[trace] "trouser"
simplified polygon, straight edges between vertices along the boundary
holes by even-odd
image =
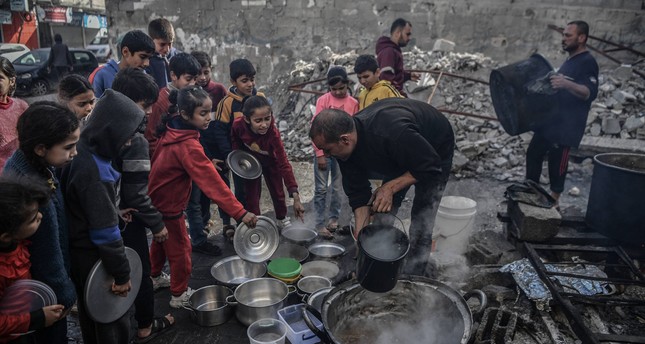
[[[129,247],[136,251],[141,261],[142,267],[142,278],[140,288],[134,303],[135,307],[135,317],[139,329],[147,328],[152,324],[154,317],[154,295],[153,284],[150,276],[151,268],[147,235],[145,225],[134,217],[132,222],[128,224],[125,231],[122,232],[122,236],[125,246]]]
[[[191,248],[191,244],[189,239],[183,214],[177,217],[173,216],[168,218],[164,217],[164,222],[168,231],[168,238],[162,243],[152,242],[150,249],[151,271],[151,276],[158,276],[161,272],[167,258],[170,268],[171,277],[170,284],[170,290],[172,295],[179,296],[188,289],[188,282],[192,271]]]
[[[234,194],[237,200],[245,207],[246,203],[245,186],[246,180],[240,177],[233,173],[231,173],[233,176],[234,190],[235,188]],[[218,207],[218,211],[219,215],[222,220],[223,225],[231,225],[231,219],[230,215]],[[218,171],[222,179],[225,183],[230,189],[230,180],[229,176],[230,170],[223,171]]]
[[[39,344],[43,343],[52,344],[68,344],[67,331],[67,317],[65,317],[60,319],[51,326],[35,332],[33,335],[33,339],[28,339],[25,341],[19,343],[32,343]]]
[[[287,213],[286,199],[284,189],[283,179],[278,168],[273,166],[263,166],[262,169],[264,178],[272,200],[275,212],[276,218],[280,220],[285,218]],[[245,186],[247,210],[255,214],[261,214],[260,209],[260,202],[262,186],[261,177],[253,180],[246,180]]]
[[[69,67],[67,66],[56,66],[54,67],[58,76],[59,80],[61,79],[69,73]]]
[[[326,158],[327,162],[327,170],[319,170],[317,162],[318,157],[314,157],[314,167],[315,187],[314,202],[316,221],[316,228],[319,229],[324,227],[326,211],[327,193],[331,194],[329,213],[329,219],[337,219],[340,217],[341,205],[342,186],[342,177],[338,163],[335,158]],[[331,184],[328,186],[329,179],[331,177]]]
[[[128,311],[120,318],[113,322],[105,324],[96,322],[89,317],[86,310],[85,287],[89,274],[95,264],[100,258],[97,249],[71,249],[70,253],[71,267],[71,275],[77,294],[78,316],[84,344],[119,344],[128,343],[130,336],[130,320]]]
[[[526,179],[539,183],[540,176],[542,171],[542,166],[545,155],[547,156],[550,187],[551,191],[558,194],[562,193],[564,189],[564,185],[567,173],[570,147],[560,145],[551,143],[540,135],[535,133],[531,141],[527,150],[526,161]]]
[[[198,246],[207,240],[207,236],[204,232],[205,224],[207,224],[210,219],[210,208],[211,200],[204,196],[204,195],[197,185],[193,181],[191,193],[186,211],[191,241],[193,246]],[[229,218],[229,225],[230,223],[230,216]]]

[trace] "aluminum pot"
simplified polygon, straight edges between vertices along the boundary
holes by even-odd
[[[330,279],[322,276],[305,276],[298,281],[296,285],[299,294],[303,296],[311,294],[321,289],[331,287],[332,283]]]
[[[286,298],[297,289],[292,286],[288,286],[283,282],[279,280],[271,278],[259,278],[250,280],[239,285],[236,289],[233,295],[226,298],[226,304],[236,306],[235,314],[238,320],[243,324],[247,326],[260,319],[265,318],[271,318],[278,319],[277,311],[284,307]]]
[[[267,271],[266,263],[255,263],[243,260],[239,256],[235,255],[221,259],[214,264],[211,269],[211,275],[216,279],[217,283],[228,287],[234,289],[242,283],[255,278],[263,277]]]
[[[310,329],[325,343],[347,344],[364,343],[388,343],[467,344],[472,333],[473,316],[464,298],[477,297],[481,304],[475,315],[480,315],[486,306],[487,299],[484,293],[478,290],[471,291],[463,297],[455,290],[440,282],[417,276],[402,276],[395,288],[386,293],[372,293],[362,288],[356,280],[350,280],[329,292],[324,298],[320,314],[312,306],[306,306],[312,315],[322,315],[323,331],[316,328],[307,312],[303,312],[304,319]]]
[[[191,318],[197,325],[204,326],[214,326],[222,324],[228,321],[232,315],[232,307],[226,301],[227,297],[232,296],[232,292],[228,287],[212,285],[203,287],[196,290],[189,298],[189,305],[183,307],[191,312]]]

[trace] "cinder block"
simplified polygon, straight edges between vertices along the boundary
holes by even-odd
[[[543,208],[513,201],[509,201],[507,210],[517,230],[517,236],[519,240],[534,242],[542,242],[554,237],[558,232],[562,217],[558,211],[554,208]]]

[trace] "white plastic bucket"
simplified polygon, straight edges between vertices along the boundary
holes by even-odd
[[[463,254],[466,249],[470,235],[472,234],[474,221],[476,213],[477,202],[469,198],[458,196],[444,196],[441,200],[435,220],[435,224],[433,232],[434,246],[434,250],[438,252],[446,252],[456,254]]]

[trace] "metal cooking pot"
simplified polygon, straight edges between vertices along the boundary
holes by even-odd
[[[214,286],[206,286],[196,290],[189,298],[189,306],[183,307],[191,312],[191,317],[195,323],[201,326],[214,326],[222,324],[228,321],[232,315],[232,308],[225,300],[233,293],[229,288],[222,286]]]
[[[259,278],[250,280],[239,285],[232,296],[226,298],[226,304],[237,306],[235,313],[238,320],[242,323],[247,326],[260,319],[265,318],[269,318],[278,319],[278,310],[282,308],[289,294],[295,292],[296,288],[292,286],[288,286],[283,282],[279,280],[271,278]]]
[[[471,291],[463,297],[455,290],[440,282],[417,276],[402,276],[395,288],[386,293],[372,293],[360,287],[356,280],[347,281],[327,294],[322,305],[322,315],[323,331],[317,330],[307,312],[303,313],[305,321],[310,329],[325,343],[349,344],[362,343],[419,343],[464,344],[468,342],[472,332],[473,316],[464,298],[476,296],[481,304],[475,315],[480,314],[486,306],[487,299],[484,293],[478,290]],[[306,307],[314,315],[320,314],[312,306]]]
[[[313,293],[321,289],[331,287],[332,283],[330,279],[322,276],[307,276],[302,278],[298,281],[296,286],[298,290],[301,295],[308,295]]]
[[[246,261],[235,255],[217,261],[211,268],[211,274],[218,283],[233,289],[242,283],[255,278],[263,277],[267,271],[266,263],[255,263]]]
[[[303,299],[304,302],[315,309],[320,313],[321,309],[322,309],[322,305],[324,298],[330,291],[334,289],[334,287],[328,287],[316,291],[313,293],[309,295],[305,295]]]

